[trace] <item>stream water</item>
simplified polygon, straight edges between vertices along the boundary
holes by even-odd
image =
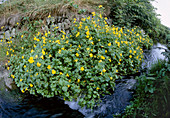
[[[0,118],[24,118],[22,117],[29,118],[85,118],[83,117],[90,118],[113,118],[113,114],[116,114],[123,113],[126,106],[130,104],[130,100],[132,99],[134,87],[136,80],[132,77],[127,77],[117,82],[116,86],[115,91],[112,95],[107,95],[103,97],[102,96],[102,101],[100,105],[93,110],[85,108],[81,108],[75,101],[69,102],[67,101],[65,102],[59,98],[56,97],[48,99],[47,98],[37,97],[31,95],[27,95],[21,94],[21,93],[17,88],[12,90],[11,90],[6,86],[5,82],[5,78],[8,78],[8,74],[6,70],[3,68],[2,64],[0,64]],[[158,44],[154,45],[151,50],[144,51],[145,60],[143,64],[142,65],[143,68],[149,68],[152,63],[156,62],[157,59],[164,59],[164,56],[160,53],[166,50],[167,49],[165,46],[158,43]]]

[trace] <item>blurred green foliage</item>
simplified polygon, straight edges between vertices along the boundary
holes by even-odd
[[[170,34],[170,32],[169,28],[161,24],[160,20],[157,16],[159,15],[155,12],[155,9],[151,3],[151,1],[155,1],[153,0],[113,0],[115,1],[108,0],[111,8],[111,12],[110,17],[113,21],[113,24],[119,26],[127,26],[131,27],[138,26],[142,28],[153,40],[156,40],[162,42],[168,42],[169,37],[168,34]]]

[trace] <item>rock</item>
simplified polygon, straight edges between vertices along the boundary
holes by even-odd
[[[12,27],[15,27],[18,22],[20,24],[21,23],[22,15],[20,14],[14,14],[16,15],[12,15],[7,19],[7,23]]]
[[[86,107],[81,108],[78,104],[78,102],[76,101],[68,102],[70,101],[65,101],[65,104],[68,104],[70,108],[80,111],[86,118],[91,118],[95,117],[104,118],[109,117],[114,115],[112,114],[119,114],[123,113],[125,108],[130,104],[130,100],[132,99],[133,95],[133,91],[132,91],[135,87],[137,82],[135,79],[121,79],[116,84],[114,93],[111,95],[106,95],[102,97],[101,98],[102,101],[99,106],[95,107],[93,111],[91,109],[87,109]],[[130,89],[131,91],[129,91]]]
[[[9,30],[8,29],[5,33],[5,39],[9,39],[11,35]]]
[[[68,25],[65,21],[63,25],[64,25],[64,27],[65,31],[66,30],[70,28],[69,23]]]
[[[3,67],[3,63],[1,63],[0,66],[0,80],[4,79],[3,80],[5,85],[8,90],[13,90],[17,88],[17,87],[14,82],[12,78],[9,78],[9,71],[8,71]]]

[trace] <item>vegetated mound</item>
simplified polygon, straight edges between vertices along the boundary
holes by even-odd
[[[14,42],[9,41],[9,49],[6,54],[11,58],[9,64],[11,72],[11,76],[15,81],[17,85],[23,93],[27,91],[35,95],[40,94],[46,97],[52,97],[56,95],[62,96],[66,100],[72,101],[71,100],[75,99],[78,100],[80,105],[82,106],[86,105],[89,107],[93,107],[100,99],[100,95],[107,93],[109,93],[114,90],[115,83],[114,80],[120,78],[120,75],[128,74],[137,72],[139,68],[143,58],[143,54],[142,47],[150,47],[152,44],[152,40],[148,36],[143,34],[137,27],[132,29],[128,29],[124,27],[120,28],[115,26],[109,26],[107,22],[107,18],[102,16],[102,14],[98,14],[92,11],[92,17],[89,16],[85,18],[82,18],[80,22],[75,22],[78,20],[74,18],[73,24],[71,29],[71,33],[67,34],[63,31],[59,31],[61,32],[60,36],[57,32],[59,27],[53,23],[54,19],[49,16],[49,20],[50,27],[45,27],[44,33],[38,32],[33,37],[29,37],[24,34],[18,35],[18,38],[20,38],[20,45],[17,44],[16,46]],[[37,31],[35,28],[33,31]]]

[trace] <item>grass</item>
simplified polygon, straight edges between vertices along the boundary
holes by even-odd
[[[95,10],[96,6],[100,5],[101,4],[106,6],[107,2],[106,2],[103,0],[10,0],[7,2],[3,3],[3,5],[0,5],[0,17],[5,16],[9,16],[12,14],[16,14],[18,13],[23,14],[26,16],[33,17],[33,19],[43,18],[48,16],[49,14],[53,15],[57,15],[63,13],[73,11],[71,12],[76,12],[78,13],[81,9],[85,9],[90,12]]]
[[[135,92],[134,96],[134,100],[132,101],[132,105],[127,107],[126,110],[126,112],[123,117],[122,115],[121,117],[128,118],[170,118],[170,76],[168,68],[169,65],[164,64],[169,62],[162,61],[159,60],[157,64],[153,65],[152,66],[152,67],[149,74],[147,76],[145,75],[142,76],[138,78],[138,81],[139,83]],[[149,75],[152,77],[146,77],[149,76]]]
[[[0,41],[0,62],[3,61],[7,60],[6,54],[6,50],[5,52],[6,49],[5,46],[2,45]]]
[[[157,62],[151,65],[150,73],[152,73],[156,74],[156,71],[160,71],[162,68],[166,68],[165,67],[166,60],[164,60],[158,59]]]

